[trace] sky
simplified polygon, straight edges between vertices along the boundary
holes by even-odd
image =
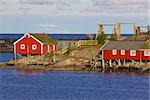
[[[97,31],[97,24],[104,24],[109,23],[107,24],[120,23],[118,22],[125,23],[136,23],[142,25],[146,25],[150,23],[149,19],[149,12],[150,14],[149,5],[150,4],[149,0],[0,0],[0,33],[16,33],[35,32],[56,33],[93,33]],[[122,33],[125,33],[132,32],[132,25],[123,25],[121,26],[122,30]],[[112,27],[108,27],[110,28],[105,28],[108,33],[112,31]]]

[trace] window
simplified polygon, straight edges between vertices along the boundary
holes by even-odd
[[[25,49],[25,44],[21,44],[20,47],[20,49]]]
[[[130,50],[130,56],[136,56],[136,50]]]
[[[145,50],[144,52],[144,56],[150,56],[150,51],[149,50]]]
[[[32,50],[36,50],[37,49],[37,45],[35,44],[32,45]]]
[[[121,50],[121,55],[125,55],[125,50]]]
[[[117,55],[117,50],[112,50],[112,54],[115,55]]]

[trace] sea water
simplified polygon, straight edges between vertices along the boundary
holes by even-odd
[[[48,72],[41,72],[35,73],[37,72],[31,73],[19,72],[14,69],[0,69],[0,100],[149,100],[149,92],[150,94],[149,85],[149,76],[147,75],[131,74],[115,74],[109,73],[109,74],[97,72],[64,72],[60,71]],[[4,62],[14,58],[14,55],[11,53],[0,53],[0,62]],[[22,35],[13,35],[15,39],[16,38],[20,37]],[[5,38],[10,37],[7,35],[5,35]]]
[[[149,100],[149,77],[148,75],[130,74],[110,74],[95,72],[65,72],[59,71],[31,73],[19,72],[14,69],[0,69],[0,100]]]
[[[5,62],[10,60],[14,58],[14,54],[12,53],[0,53],[0,62]]]
[[[68,34],[62,33],[49,33],[48,36],[53,38],[56,39],[84,39],[88,36],[87,35],[86,33],[66,33]],[[21,33],[0,33],[0,39],[17,39],[23,36],[25,34]],[[124,37],[132,35],[133,34],[121,34],[121,36],[125,36]],[[92,36],[96,36],[96,34],[92,34]],[[112,34],[107,34],[109,36]]]

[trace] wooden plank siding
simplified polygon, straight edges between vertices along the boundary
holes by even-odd
[[[144,56],[144,50],[134,50],[136,51],[136,55],[135,56],[131,56],[130,54],[130,50],[125,50],[125,55],[121,55],[121,50],[117,50],[117,54],[115,55],[112,54],[112,50],[103,50],[103,59],[106,60],[115,59],[119,59],[132,60],[150,60],[150,56]]]
[[[23,35],[25,36],[23,36],[15,42],[13,43],[14,45],[14,54],[42,54],[47,53],[53,51],[57,50],[56,49],[56,45],[53,40],[53,39],[50,38],[49,40],[46,34],[47,40],[48,41],[43,42],[40,40],[39,39],[42,35],[43,36],[45,35],[43,34],[36,34],[37,37],[39,35],[38,40],[37,38],[27,33],[25,34]],[[52,43],[48,43],[50,42],[52,41]],[[23,46],[23,48],[20,47]],[[44,37],[43,38],[44,40]]]
[[[28,53],[33,54],[40,54],[41,52],[41,44],[32,38],[33,37],[28,38],[27,34],[25,37],[26,38],[21,39],[20,41],[15,44],[16,53],[21,54],[30,54]],[[32,44],[36,44],[37,45],[37,49],[36,50],[32,50]],[[24,44],[25,45],[25,49],[20,49],[21,44]]]

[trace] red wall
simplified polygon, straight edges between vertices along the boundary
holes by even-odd
[[[48,51],[48,45],[46,44],[43,45],[43,50],[44,52],[42,53],[47,53]]]
[[[15,47],[16,46],[15,50],[16,48],[16,53],[19,54],[41,54],[41,48],[41,44],[31,37],[32,36],[25,35],[25,37],[23,39],[16,43]],[[51,45],[50,44],[49,49],[48,51],[48,46],[49,45],[45,44],[42,46],[43,48],[43,53],[46,53],[50,51],[55,51],[56,50],[56,46],[55,44],[54,48],[53,50],[53,45]],[[37,45],[37,49],[36,50],[32,50],[32,45],[35,44]],[[25,49],[20,49],[20,45],[23,44],[25,44]]]
[[[51,52],[51,51],[55,51],[56,49],[56,45],[52,46],[54,45],[50,45],[44,44],[44,53]],[[48,46],[49,46],[49,47],[48,48]],[[48,49],[49,49],[49,50],[48,51]]]
[[[19,54],[40,54],[41,52],[41,44],[35,40],[31,37],[29,37],[26,35],[24,39],[23,37],[23,39],[16,43],[16,53]],[[36,50],[32,50],[32,44],[36,44],[37,45],[37,49]],[[20,46],[21,44],[25,44],[25,49],[24,50],[19,48],[21,47]],[[28,47],[28,51],[27,53],[27,49]]]
[[[49,48],[50,46],[49,51],[55,51],[56,49],[56,45],[50,45]]]
[[[150,56],[144,56],[144,50],[141,51],[142,60],[150,60]]]
[[[105,60],[116,59],[121,59],[132,60],[130,59],[135,60],[141,60],[139,59],[145,60],[149,60],[150,58],[150,56],[144,56],[144,51],[137,50],[136,52],[136,56],[130,56],[130,50],[125,50],[125,55],[121,55],[121,50],[117,50],[117,54],[116,55],[112,55],[112,50],[103,50],[103,57]]]

